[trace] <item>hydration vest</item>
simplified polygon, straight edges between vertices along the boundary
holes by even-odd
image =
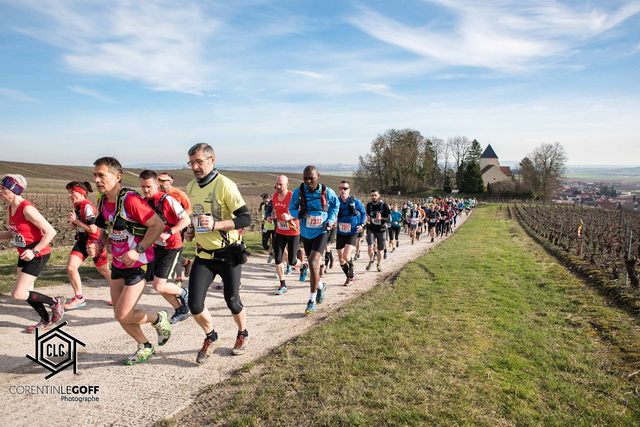
[[[301,218],[305,216],[307,212],[307,206],[305,193],[304,188],[306,184],[302,183],[299,188],[298,200],[300,213],[299,216]],[[326,195],[326,186],[323,184],[319,184],[321,193],[320,198],[323,212],[328,212],[328,203]]]
[[[138,194],[136,191],[129,188],[122,188],[117,196],[116,205],[116,210],[113,222],[106,221],[103,215],[103,206],[106,195],[101,196],[98,202],[98,208],[99,214],[96,223],[99,227],[104,228],[111,226],[113,230],[119,231],[126,230],[134,236],[143,237],[147,231],[147,227],[140,223],[127,219],[124,212],[124,200],[127,195],[134,194]]]

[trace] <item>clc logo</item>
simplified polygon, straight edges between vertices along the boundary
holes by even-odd
[[[73,364],[74,369],[74,373],[77,373],[77,343],[85,347],[86,344],[61,329],[68,323],[66,321],[39,337],[39,332],[36,328],[35,356],[27,355],[28,358],[52,372],[44,378],[48,379]]]

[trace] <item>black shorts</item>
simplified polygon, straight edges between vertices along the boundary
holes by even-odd
[[[437,221],[431,222],[429,220],[428,224],[428,228],[431,229],[436,227],[437,223]]]
[[[179,248],[167,249],[157,245],[154,249],[154,258],[152,262],[147,265],[146,279],[149,283],[156,277],[164,279],[168,279],[176,267],[180,259],[183,247]]]
[[[285,235],[277,233],[276,232],[273,243],[275,263],[277,265],[282,263],[282,259],[284,252],[286,246],[288,253],[288,265],[295,265],[297,262],[297,258],[296,258],[299,247],[300,235]]]
[[[337,236],[336,245],[336,249],[342,249],[347,245],[355,246],[356,245],[356,241],[358,237],[358,233],[351,234],[347,235],[338,233]]]
[[[329,233],[328,243],[331,244],[332,244],[335,242],[337,233],[337,227],[334,227]]]
[[[367,242],[368,246],[373,246],[377,241],[377,251],[381,251],[385,249],[386,241],[386,236],[384,231],[377,232],[367,231]]]
[[[328,233],[323,233],[313,239],[309,239],[302,237],[302,241],[306,256],[310,256],[312,250],[317,252],[323,255],[326,249],[326,246],[329,238]]]
[[[48,254],[39,256],[34,258],[30,261],[26,261],[19,258],[18,260],[17,267],[22,269],[22,273],[28,274],[32,276],[37,277],[43,270],[51,255],[50,253]]]
[[[147,269],[147,265],[144,266],[133,268],[122,269],[112,266],[111,271],[111,279],[114,280],[124,279],[124,285],[129,286],[135,285],[145,279]]]

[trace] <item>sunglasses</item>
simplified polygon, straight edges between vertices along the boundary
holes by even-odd
[[[339,187],[340,190],[349,190],[349,187]]]

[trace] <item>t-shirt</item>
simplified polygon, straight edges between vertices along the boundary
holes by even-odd
[[[134,249],[142,241],[143,237],[139,236],[135,236],[126,229],[122,230],[114,230],[113,225],[117,215],[116,208],[117,208],[116,201],[110,203],[105,196],[100,214],[104,217],[107,227],[107,233],[111,250],[113,266],[120,269],[137,268],[150,263],[154,257],[153,245],[146,249],[139,257],[138,261],[132,266],[127,266],[121,261],[121,257],[127,252]],[[154,211],[139,194],[132,191],[123,195],[124,199],[122,204],[124,217],[128,220],[141,224],[145,224],[151,218],[155,215]]]
[[[179,222],[181,218],[188,216],[182,205],[176,200],[175,198],[159,191],[153,196],[146,199],[147,203],[153,208],[154,206],[160,209],[161,204],[162,214],[166,223],[163,230],[166,231]],[[183,247],[182,237],[180,233],[174,233],[165,242],[157,241],[156,240],[155,245],[163,247],[167,249],[175,249]],[[163,202],[159,201],[165,196]]]
[[[30,249],[36,246],[43,236],[43,232],[35,225],[24,217],[24,209],[28,206],[34,206],[31,202],[24,200],[13,213],[13,207],[9,205],[9,219],[8,228],[12,235],[12,239],[10,243],[17,248],[19,254],[22,254],[25,250]],[[50,253],[51,249],[48,244],[46,247],[40,250],[39,256],[45,255]]]
[[[273,194],[272,200],[273,202],[273,209],[275,213],[276,221],[276,233],[281,235],[294,236],[300,234],[300,223],[298,219],[294,218],[292,221],[295,226],[292,226],[290,222],[288,222],[283,219],[283,214],[290,214],[289,209],[290,202],[292,195],[292,191],[286,191],[284,200],[280,200],[277,192]]]
[[[388,205],[380,200],[378,203],[368,202],[366,209],[367,214],[370,218],[370,222],[367,227],[369,231],[378,233],[385,231],[385,227],[384,223],[389,219],[389,215],[390,211]],[[377,211],[381,213],[381,220],[377,220],[376,216]]]
[[[236,216],[232,213],[246,205],[235,183],[223,175],[218,174],[211,182],[201,188],[195,179],[187,185],[187,194],[192,204],[193,216],[193,222],[195,229],[195,243],[205,250],[216,250],[238,241],[240,237],[238,230],[212,231],[199,227],[199,221],[198,216],[204,214],[211,214],[215,221],[232,219]]]
[[[74,210],[78,220],[89,226],[94,224],[97,216],[97,211],[95,207],[87,198],[76,204],[74,204]],[[96,241],[100,236],[100,230],[98,229],[96,233],[88,233],[82,227],[77,227],[77,240],[86,241]]]

